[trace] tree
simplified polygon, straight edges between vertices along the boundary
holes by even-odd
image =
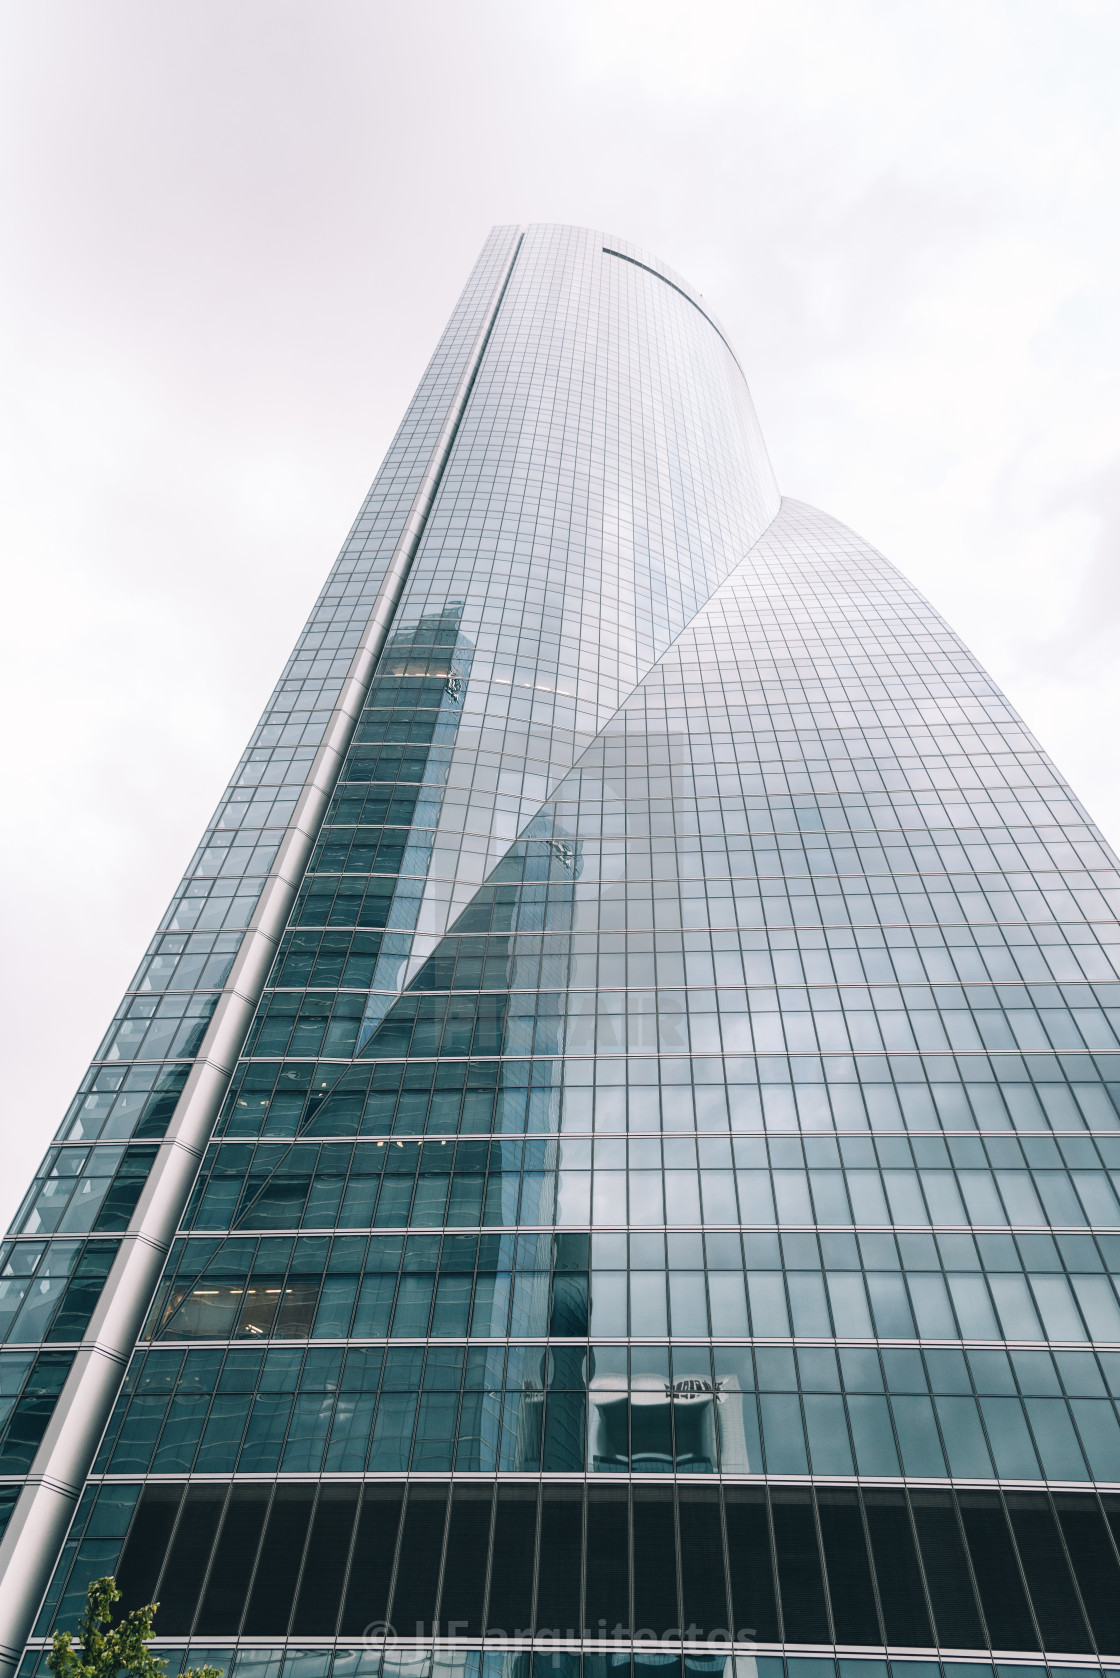
[[[90,1582],[88,1587],[86,1608],[79,1621],[76,1643],[71,1633],[55,1630],[46,1664],[55,1678],[117,1678],[121,1673],[133,1678],[165,1678],[166,1662],[147,1649],[159,1603],[152,1603],[132,1611],[115,1627],[111,1626],[113,1605],[120,1600],[122,1594],[111,1575]],[[204,1666],[183,1672],[180,1678],[224,1678],[220,1668]]]

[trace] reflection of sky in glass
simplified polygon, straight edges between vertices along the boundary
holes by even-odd
[[[924,600],[869,546],[826,516],[777,498],[738,366],[686,285],[574,228],[525,232],[381,658],[98,1457],[52,1602],[73,1601],[82,1566],[118,1566],[129,1590],[165,1588],[181,1532],[205,1563],[168,1618],[169,1636],[293,1638],[282,1678],[327,1678],[327,1654],[294,1643],[339,1638],[338,1672],[365,1672],[352,1640],[394,1626],[383,1672],[427,1678],[438,1621],[471,1642],[438,1658],[466,1678],[487,1674],[538,1678],[528,1641],[558,1635],[571,1678],[596,1678],[634,1638],[686,1643],[694,1673],[731,1669],[708,1641],[749,1645],[733,1678],[769,1678],[778,1647],[1120,1654],[1120,1564],[1094,1487],[1120,1488],[1120,937],[1115,860],[1005,700]],[[477,326],[500,237],[466,294],[291,665],[289,708],[268,716],[23,1208],[0,1291],[10,1345],[33,1310],[42,1336],[85,1329],[71,1298],[97,1299],[96,1257],[125,1230],[309,767],[341,674]],[[132,1502],[90,1526],[108,1488],[128,1485]],[[687,1672],[660,1646],[640,1660]]]

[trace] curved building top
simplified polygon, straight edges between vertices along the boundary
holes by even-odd
[[[534,223],[523,230],[496,228],[487,249],[514,238],[518,247],[461,426],[425,530],[396,623],[412,625],[454,603],[471,666],[449,759],[439,822],[415,924],[416,944],[392,985],[405,981],[581,752],[774,518],[780,500],[746,381],[719,325],[688,283],[638,246],[592,229]]]

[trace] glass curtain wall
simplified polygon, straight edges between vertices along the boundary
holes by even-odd
[[[115,1570],[129,1607],[157,1597],[164,1654],[271,1677],[629,1678],[833,1678],[961,1678],[1120,1666],[1120,879],[1103,838],[997,689],[935,612],[883,557],[827,516],[777,497],[739,366],[703,299],[649,256],[583,229],[525,229],[355,732],[23,1659],[33,1678],[52,1627],[73,1623],[89,1579]],[[190,1053],[155,1006],[123,1016],[12,1229],[3,1486],[42,1469],[56,1396],[81,1380],[79,1300],[95,1301],[143,1184]],[[204,951],[170,920],[151,951],[131,1003],[221,987],[229,923],[206,922]],[[345,555],[359,618],[377,569]],[[508,263],[509,229],[486,248]]]

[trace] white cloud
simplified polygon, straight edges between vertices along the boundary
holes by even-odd
[[[142,0],[23,2],[5,11],[0,59],[0,209],[11,249],[1,307],[0,522],[6,559],[3,665],[11,811],[2,839],[9,1201],[18,1193],[94,1047],[303,618],[491,221],[556,219],[596,224],[648,245],[705,291],[747,366],[783,490],[844,517],[906,569],[984,658],[1114,839],[1120,839],[1120,572],[1120,345],[1117,73],[1120,13],[1102,0],[948,0],[936,7],[836,0],[569,0],[559,5],[431,0],[414,8],[276,0],[154,8]]]

